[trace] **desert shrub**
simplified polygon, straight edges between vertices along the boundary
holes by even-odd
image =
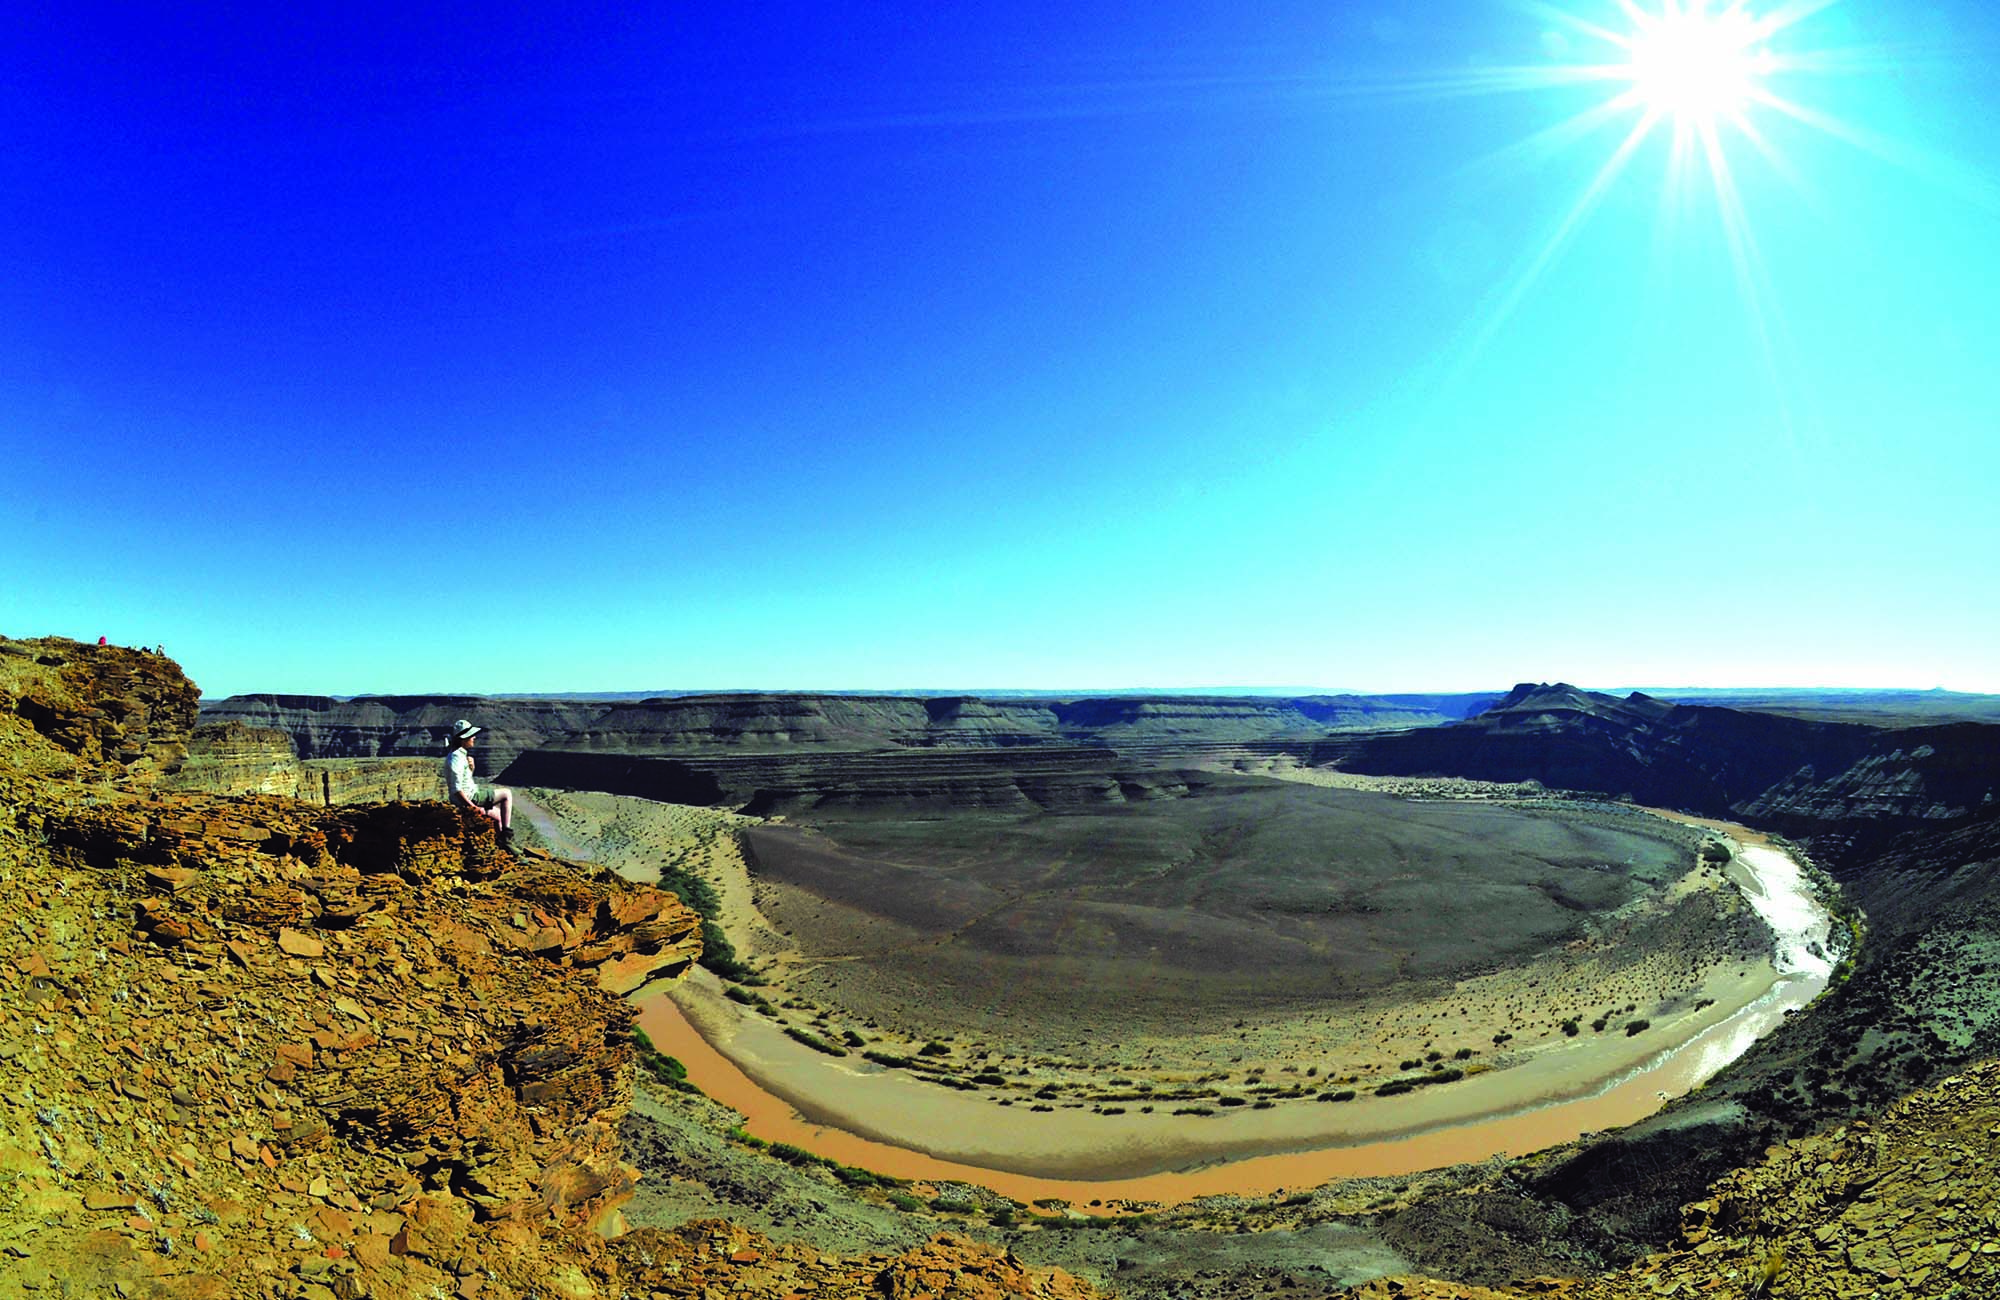
[[[833,1163],[804,1149],[785,1142],[771,1142],[768,1148],[770,1154],[784,1162],[798,1166],[807,1166],[823,1163]]]
[[[952,1214],[971,1214],[974,1208],[971,1202],[963,1198],[941,1195],[930,1201],[930,1207],[934,1212]]]
[[[1252,1109],[1259,1110],[1273,1108],[1275,1104],[1273,1101],[1261,1099],[1252,1103]]]
[[[846,1046],[853,1048],[865,1047],[867,1040],[851,1029],[843,1033],[842,1040]]]
[[[1648,1019],[1636,1019],[1626,1024],[1625,1031],[1628,1036],[1634,1036],[1651,1027]]]
[[[1407,1071],[1419,1068],[1423,1063],[1421,1059],[1413,1058],[1399,1062],[1399,1069]]]
[[[1497,1046],[1511,1040],[1514,1036],[1509,1032],[1503,1031],[1495,1034],[1492,1038],[1492,1042]]]
[[[949,1054],[950,1048],[944,1043],[937,1041],[928,1041],[920,1050],[919,1054],[925,1056],[941,1056]]]
[[[995,1086],[1004,1085],[1007,1081],[1004,1075],[991,1071],[987,1071],[973,1075],[973,1083]]]
[[[1393,1080],[1382,1084],[1375,1089],[1375,1096],[1392,1096],[1399,1095],[1413,1091],[1415,1087],[1413,1083],[1400,1080]]]
[[[1241,1106],[1246,1104],[1245,1099],[1241,1097],[1233,1096],[1222,1096],[1217,1099],[1219,1105],[1228,1107]]]
[[[1041,1103],[1037,1103],[1030,1107],[1031,1112],[1052,1112],[1055,1107]]]
[[[1459,1048],[1453,1055],[1453,1059],[1461,1061],[1468,1060],[1474,1055],[1474,1049],[1468,1048]]]
[[[1603,1032],[1608,1023],[1608,1017],[1600,1017],[1592,1022],[1592,1027],[1595,1032]]]
[[[1350,1088],[1337,1091],[1322,1093],[1317,1100],[1324,1102],[1345,1102],[1354,1100],[1358,1094]]]
[[[1574,1037],[1580,1033],[1579,1022],[1575,1019],[1569,1019],[1561,1022],[1561,1030],[1565,1036]]]
[[[784,1031],[788,1037],[819,1052],[837,1057],[844,1057],[849,1054],[846,1049],[806,1031],[793,1026],[786,1026]]]
[[[1214,1115],[1215,1111],[1211,1108],[1198,1106],[1176,1108],[1174,1115],[1186,1115],[1206,1117]]]
[[[674,862],[664,862],[659,869],[659,885],[677,896],[701,918],[702,953],[698,963],[723,979],[755,983],[762,982],[753,969],[738,958],[733,947],[718,923],[721,910],[720,900],[710,885]]]
[[[914,1212],[924,1208],[924,1202],[913,1196],[897,1191],[890,1191],[887,1198],[890,1204],[899,1210],[906,1212]]]
[[[700,1089],[689,1080],[685,1066],[674,1057],[661,1054],[643,1031],[635,1029],[632,1034],[637,1064],[655,1081],[671,1090],[700,1095]]]

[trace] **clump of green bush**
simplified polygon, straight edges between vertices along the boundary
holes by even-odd
[[[1625,1031],[1628,1036],[1635,1036],[1650,1027],[1650,1021],[1645,1019],[1636,1019],[1626,1024]]]
[[[723,979],[746,983],[763,983],[762,977],[740,959],[720,926],[721,902],[711,886],[676,863],[664,862],[659,867],[659,886],[675,894],[701,918],[702,953],[698,963]]]
[[[844,1057],[850,1054],[846,1049],[806,1031],[793,1026],[786,1026],[784,1031],[788,1037],[819,1052],[837,1057]]]
[[[635,1029],[632,1033],[636,1061],[640,1068],[658,1083],[673,1090],[702,1096],[700,1089],[689,1080],[685,1066],[675,1058],[660,1053],[643,1031]]]
[[[752,1150],[761,1150],[786,1163],[802,1168],[823,1167],[842,1183],[855,1188],[881,1187],[892,1188],[903,1186],[907,1180],[844,1164],[789,1143],[765,1141],[738,1125],[730,1129],[727,1135],[730,1139]],[[922,1205],[912,1199],[912,1208]],[[896,1194],[892,1191],[890,1197],[893,1203]]]
[[[774,1016],[778,1016],[778,1008],[763,996],[734,985],[724,988],[725,996],[731,1000]]]

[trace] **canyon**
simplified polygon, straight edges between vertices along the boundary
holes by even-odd
[[[2000,1093],[1986,1059],[2000,1054],[1998,726],[1812,710],[1793,699],[1783,714],[1529,684],[1451,712],[1405,701],[1389,730],[1347,729],[1288,701],[937,702],[908,697],[502,702],[405,696],[396,705],[250,696],[202,708],[179,667],[157,656],[46,639],[0,642],[0,857],[29,909],[4,938],[5,1184],[0,1187],[0,1293],[42,1294],[65,1279],[125,1293],[191,1295],[618,1294],[1087,1294],[1091,1283],[1131,1296],[1323,1295],[1352,1280],[1369,1296],[1760,1294],[1986,1295],[2000,1274],[1990,1179]],[[889,1194],[787,1150],[777,1160],[732,1138],[722,1110],[647,1079],[624,991],[672,979],[698,957],[700,923],[674,896],[529,847],[507,856],[433,801],[388,799],[398,768],[361,769],[336,797],[330,761],[405,761],[408,781],[436,762],[435,727],[491,715],[504,780],[696,805],[805,833],[820,823],[877,835],[922,817],[1167,816],[1211,807],[1278,770],[1366,779],[1385,792],[1667,807],[1780,835],[1839,887],[1836,920],[1859,940],[1824,995],[1705,1086],[1644,1122],[1494,1166],[1145,1210],[1096,1224],[1077,1210],[1034,1210],[946,1184]],[[721,1201],[741,1223],[685,1223],[665,1207]]]

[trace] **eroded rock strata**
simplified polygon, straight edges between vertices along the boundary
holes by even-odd
[[[299,759],[288,732],[229,721],[196,726],[179,767],[166,779],[165,789],[221,794],[277,794],[329,805],[443,797],[439,757],[379,757]]]

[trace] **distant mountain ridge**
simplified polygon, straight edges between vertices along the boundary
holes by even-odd
[[[274,729],[292,736],[299,759],[437,755],[452,720],[466,716],[486,729],[482,744],[488,770],[500,771],[531,750],[666,757],[725,752],[867,752],[908,748],[1012,748],[1031,745],[1100,746],[1288,740],[1308,742],[1335,731],[1436,725],[1473,715],[1499,697],[1489,692],[1460,695],[1337,696],[1110,696],[1069,698],[796,694],[705,695],[635,699],[498,699],[464,695],[336,697],[252,693],[202,704],[202,720]]]

